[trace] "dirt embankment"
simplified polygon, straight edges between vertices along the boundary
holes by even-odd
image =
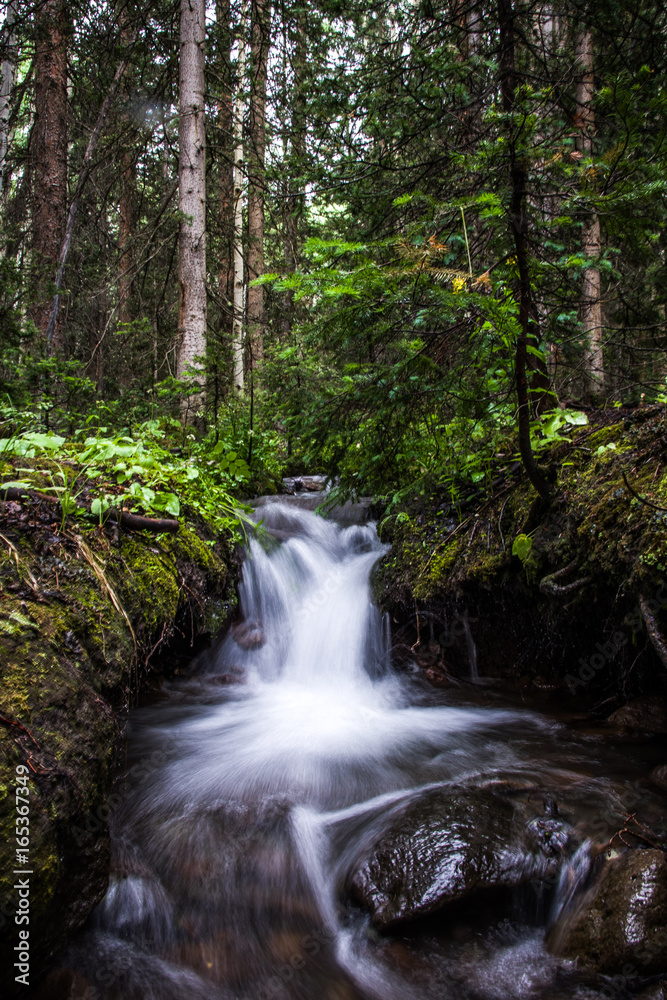
[[[641,695],[665,695],[667,680],[667,417],[660,407],[587,425],[567,443],[555,445],[546,461],[554,483],[554,499],[549,505],[540,500],[518,468],[496,484],[492,496],[453,506],[446,495],[432,495],[395,514],[381,531],[393,547],[375,575],[376,598],[391,614],[396,625],[396,652],[414,655],[432,683],[445,686],[455,677],[469,677],[473,642],[480,675],[502,676],[590,707],[596,705],[603,716]]]
[[[112,776],[120,758],[122,714],[136,700],[139,689],[159,666],[160,653],[177,643],[188,653],[194,638],[218,632],[235,600],[231,550],[203,523],[182,523],[177,535],[84,528],[72,521],[63,527],[45,506],[0,502],[0,905],[2,980],[10,996],[16,989],[14,962],[19,930],[29,930],[30,984],[37,983],[40,971],[86,917],[105,890],[108,875],[107,802]],[[28,914],[29,920],[17,925],[16,915]],[[30,786],[27,801],[23,789],[26,775]],[[15,888],[20,880],[29,892]]]

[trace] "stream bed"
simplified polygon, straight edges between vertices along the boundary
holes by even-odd
[[[643,778],[660,757],[651,743],[609,745],[597,732],[576,731],[564,721],[506,701],[482,683],[444,692],[428,688],[421,678],[392,669],[388,624],[370,599],[369,574],[385,551],[372,525],[341,526],[284,503],[263,507],[266,538],[251,541],[241,583],[241,618],[211,657],[185,681],[167,683],[157,703],[130,715],[127,767],[117,784],[111,821],[112,867],[108,893],[62,961],[63,996],[105,1000],[363,1000],[557,1000],[631,995],[660,978],[637,968],[613,979],[590,969],[561,945],[568,921],[610,841],[614,854],[642,827],[648,847],[665,833],[665,797]]]

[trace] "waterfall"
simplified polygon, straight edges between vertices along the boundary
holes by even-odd
[[[369,579],[374,565],[387,551],[371,524],[346,527],[278,502],[262,508],[263,527],[249,543],[240,590],[240,617],[207,665],[185,681],[168,684],[158,704],[131,714],[127,780],[118,786],[120,803],[111,818],[112,866],[109,889],[86,932],[71,949],[67,960],[100,1000],[166,1000],[189,997],[211,1000],[336,1000],[493,997],[493,979],[516,960],[541,971],[525,982],[552,982],[554,966],[533,929],[485,937],[487,970],[470,994],[465,983],[468,957],[455,951],[416,979],[393,958],[391,939],[383,942],[370,930],[369,916],[344,900],[350,873],[396,817],[432,790],[510,787],[530,793],[545,777],[536,770],[536,746],[555,739],[556,727],[528,711],[457,704],[424,704],[424,689],[392,668],[387,621],[372,601]]]

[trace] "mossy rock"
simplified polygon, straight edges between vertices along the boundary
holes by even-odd
[[[428,642],[466,611],[478,649],[480,671],[489,675],[541,675],[570,685],[573,677],[577,696],[581,695],[580,660],[586,661],[620,629],[626,640],[615,659],[586,681],[586,692],[596,701],[603,690],[612,701],[609,711],[621,704],[620,689],[627,698],[642,694],[646,685],[664,693],[667,671],[653,651],[638,602],[667,592],[667,510],[667,485],[667,422],[661,409],[627,418],[599,414],[590,425],[574,432],[570,443],[560,443],[540,458],[556,478],[552,503],[542,502],[520,469],[462,510],[450,506],[447,491],[411,500],[386,522],[384,537],[393,547],[374,572],[374,596],[401,626],[397,644],[409,650],[418,638],[416,621],[428,629]],[[454,673],[468,672],[468,641],[464,637],[443,651],[446,667]],[[523,562],[511,553],[513,541],[520,534],[530,535],[533,547]],[[660,598],[655,614],[658,627],[667,637],[667,601]]]
[[[206,524],[183,525],[176,536],[121,535],[119,543],[102,530],[55,530],[53,525],[26,528],[15,512],[5,515],[0,542],[0,912],[3,984],[11,996],[15,991],[12,952],[17,941],[16,910],[16,807],[17,767],[29,773],[30,839],[28,859],[30,894],[31,984],[86,918],[107,887],[108,845],[105,803],[121,745],[121,720],[151,666],[151,656],[168,644],[177,623],[193,637],[219,630],[235,601],[230,544],[216,539]]]

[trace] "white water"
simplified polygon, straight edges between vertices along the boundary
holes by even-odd
[[[307,512],[275,504],[262,510],[268,527],[290,537],[265,549],[253,540],[244,568],[240,602],[244,624],[231,631],[210,668],[185,685],[173,685],[167,700],[134,716],[129,747],[139,774],[121,791],[122,803],[113,818],[113,869],[109,891],[94,919],[94,927],[71,952],[70,963],[102,1000],[191,997],[260,1000],[354,1000],[358,998],[539,998],[552,996],[558,965],[544,950],[541,930],[524,926],[523,916],[483,926],[476,960],[467,949],[438,938],[425,958],[411,960],[369,930],[367,918],[344,901],[346,880],[364,851],[370,849],[397,806],[428,788],[506,779],[543,782],[547,770],[536,764],[534,747],[557,739],[557,729],[530,712],[448,706],[424,707],[424,690],[391,671],[387,625],[370,598],[369,573],[384,551],[372,526],[339,527]],[[608,792],[578,777],[582,797]],[[561,784],[570,772],[552,767]],[[220,686],[221,677],[242,682]]]

